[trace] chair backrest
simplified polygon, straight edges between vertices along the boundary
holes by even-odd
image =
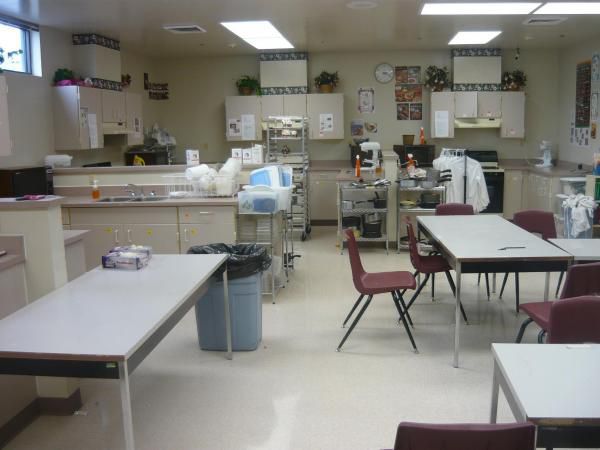
[[[576,264],[569,267],[567,272],[564,286],[560,298],[569,298],[587,295],[600,295],[600,263],[592,263],[588,264]]]
[[[448,203],[444,204],[440,204],[436,206],[435,215],[441,216],[454,215],[474,215],[473,206],[469,204],[455,203]]]
[[[524,211],[520,211],[514,214],[513,220],[514,224],[532,233],[539,233],[544,240],[553,239],[557,237],[554,214],[550,212],[538,210],[526,210]]]
[[[406,218],[407,233],[408,237],[409,253],[411,262],[416,271],[423,272],[422,268],[423,264],[422,262],[422,258],[419,252],[418,245],[412,224],[408,218]]]
[[[394,450],[468,450],[472,449],[499,450],[535,450],[535,426],[530,423],[508,424],[455,424],[441,425],[404,422],[398,426]]]
[[[548,336],[547,342],[555,344],[584,343],[600,343],[600,297],[596,296],[581,296],[579,297],[562,299],[552,303],[550,312]]]
[[[352,229],[345,229],[344,232],[347,238],[348,250],[353,280],[353,282],[357,290],[362,291],[363,286],[362,283],[362,276],[366,273],[363,267],[360,257],[356,240]]]

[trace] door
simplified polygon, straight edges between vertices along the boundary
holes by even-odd
[[[126,108],[126,102],[124,93],[116,91],[102,90],[102,117],[104,123],[125,123],[127,119]]]
[[[431,138],[454,138],[454,127],[455,107],[454,92],[431,92]]]
[[[501,107],[501,92],[477,92],[477,105],[478,117],[489,118],[500,118],[502,114]]]
[[[125,93],[127,123],[127,130],[134,132],[127,135],[127,145],[138,145],[143,144],[144,139],[143,132],[142,105],[142,99],[140,94],[130,93]]]
[[[344,139],[344,99],[343,94],[307,94],[307,114],[309,118],[309,138],[316,140],[339,139]]]
[[[284,115],[289,116],[296,116],[305,117],[307,114],[307,94],[291,94],[283,96],[283,111]]]
[[[523,188],[523,172],[519,170],[510,170],[505,172],[504,195],[504,217],[507,219],[513,219],[514,213],[524,209],[523,206],[523,202],[525,190]]]
[[[7,99],[7,88],[6,79],[4,76],[0,76],[0,156],[6,156],[12,154],[12,143],[10,137],[10,132]]]
[[[261,97],[261,116],[263,120],[271,116],[280,116],[284,115],[284,100],[283,95],[266,95]]]
[[[186,253],[191,246],[218,243],[234,244],[236,242],[235,223],[215,224],[191,224],[185,223],[179,225],[179,230],[181,241],[181,253]]]
[[[91,231],[84,239],[85,249],[86,271],[90,270],[102,263],[102,256],[106,254],[110,249],[118,245],[126,245],[122,226],[117,224],[105,224],[99,225],[87,224],[76,225],[77,230],[78,229]]]
[[[525,138],[525,94],[522,92],[501,92],[501,109],[502,113],[501,134],[502,138]]]
[[[337,218],[337,183],[336,179],[337,172],[325,171],[321,172],[311,171],[309,174],[309,196],[311,220],[330,220],[335,221]]]
[[[126,224],[124,227],[124,238],[127,245],[133,244],[138,245],[144,245],[151,246],[156,254],[179,254],[179,246],[178,227],[174,224]]]
[[[251,96],[227,96],[225,102],[226,128],[226,137],[227,141],[253,141],[262,139],[261,114],[261,108],[260,97],[253,95]],[[249,127],[248,133],[243,133],[243,115],[247,120],[254,121],[253,133]]]
[[[504,172],[500,171],[499,172],[491,171],[489,172],[484,172],[484,176],[487,188],[490,203],[486,209],[481,212],[483,213],[495,213],[499,214],[503,213],[504,201]]]
[[[79,115],[80,137],[80,149],[97,148],[104,148],[104,136],[102,132],[102,122],[103,118],[102,111],[102,90],[93,88],[79,87],[78,96],[79,94],[79,109],[77,112]],[[60,129],[54,131],[60,133]]]
[[[477,92],[454,92],[455,106],[455,118],[477,118]]]

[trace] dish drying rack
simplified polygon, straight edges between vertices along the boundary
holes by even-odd
[[[229,176],[218,175],[209,179],[195,179],[189,180],[184,173],[175,175],[162,175],[164,181],[165,189],[165,195],[171,198],[187,198],[191,197],[195,198],[218,197],[232,197],[238,190],[238,186],[237,179]]]

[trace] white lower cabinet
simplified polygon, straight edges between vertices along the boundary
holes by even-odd
[[[525,190],[524,187],[524,175],[522,170],[505,170],[504,187],[504,203],[503,214],[506,219],[512,219],[515,213],[525,208],[523,203]]]
[[[218,243],[234,244],[236,239],[234,222],[217,226],[202,224],[180,224],[179,227],[181,253],[186,253],[191,246]]]
[[[84,238],[85,242],[85,250],[86,272],[101,264],[101,256],[105,254],[111,248],[115,246],[124,244],[124,237],[123,226],[118,224],[103,224],[99,225],[91,224],[76,224],[77,229],[85,229],[91,232]]]
[[[179,253],[179,247],[178,226],[175,224],[124,224],[124,235],[127,244],[145,245],[153,247],[154,253],[161,254],[175,254]]]

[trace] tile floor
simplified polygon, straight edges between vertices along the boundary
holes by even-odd
[[[454,307],[452,295],[443,277],[439,277],[435,302],[431,301],[428,289],[410,311],[415,323],[414,334],[420,353],[414,354],[389,296],[376,296],[340,354],[334,351],[344,332],[340,326],[356,297],[351,278],[347,254],[341,256],[335,244],[335,228],[314,227],[312,238],[301,245],[301,257],[287,287],[281,291],[274,306],[266,296],[263,303],[263,342],[257,351],[238,353],[228,362],[221,354],[199,350],[192,310],[130,377],[136,447],[145,450],[174,449],[248,450],[377,449],[393,447],[396,425],[403,420],[441,422],[487,422],[489,415],[492,371],[491,342],[512,342],[524,317],[515,315],[513,285],[511,281],[502,301],[494,295],[489,303],[485,298],[485,288],[476,284],[476,275],[466,276],[464,284],[465,306],[471,324],[462,329],[461,369],[451,367]],[[118,383],[111,381],[81,380],[81,387],[84,403],[81,414],[69,417],[40,417],[6,447],[13,450],[121,449],[123,445]],[[380,248],[365,248],[361,253],[367,271],[412,269],[406,253],[388,255]],[[534,301],[543,297],[543,274],[524,274],[521,283],[522,301]],[[513,421],[503,397],[500,403],[499,421]],[[536,342],[536,329],[532,325],[523,342]]]

